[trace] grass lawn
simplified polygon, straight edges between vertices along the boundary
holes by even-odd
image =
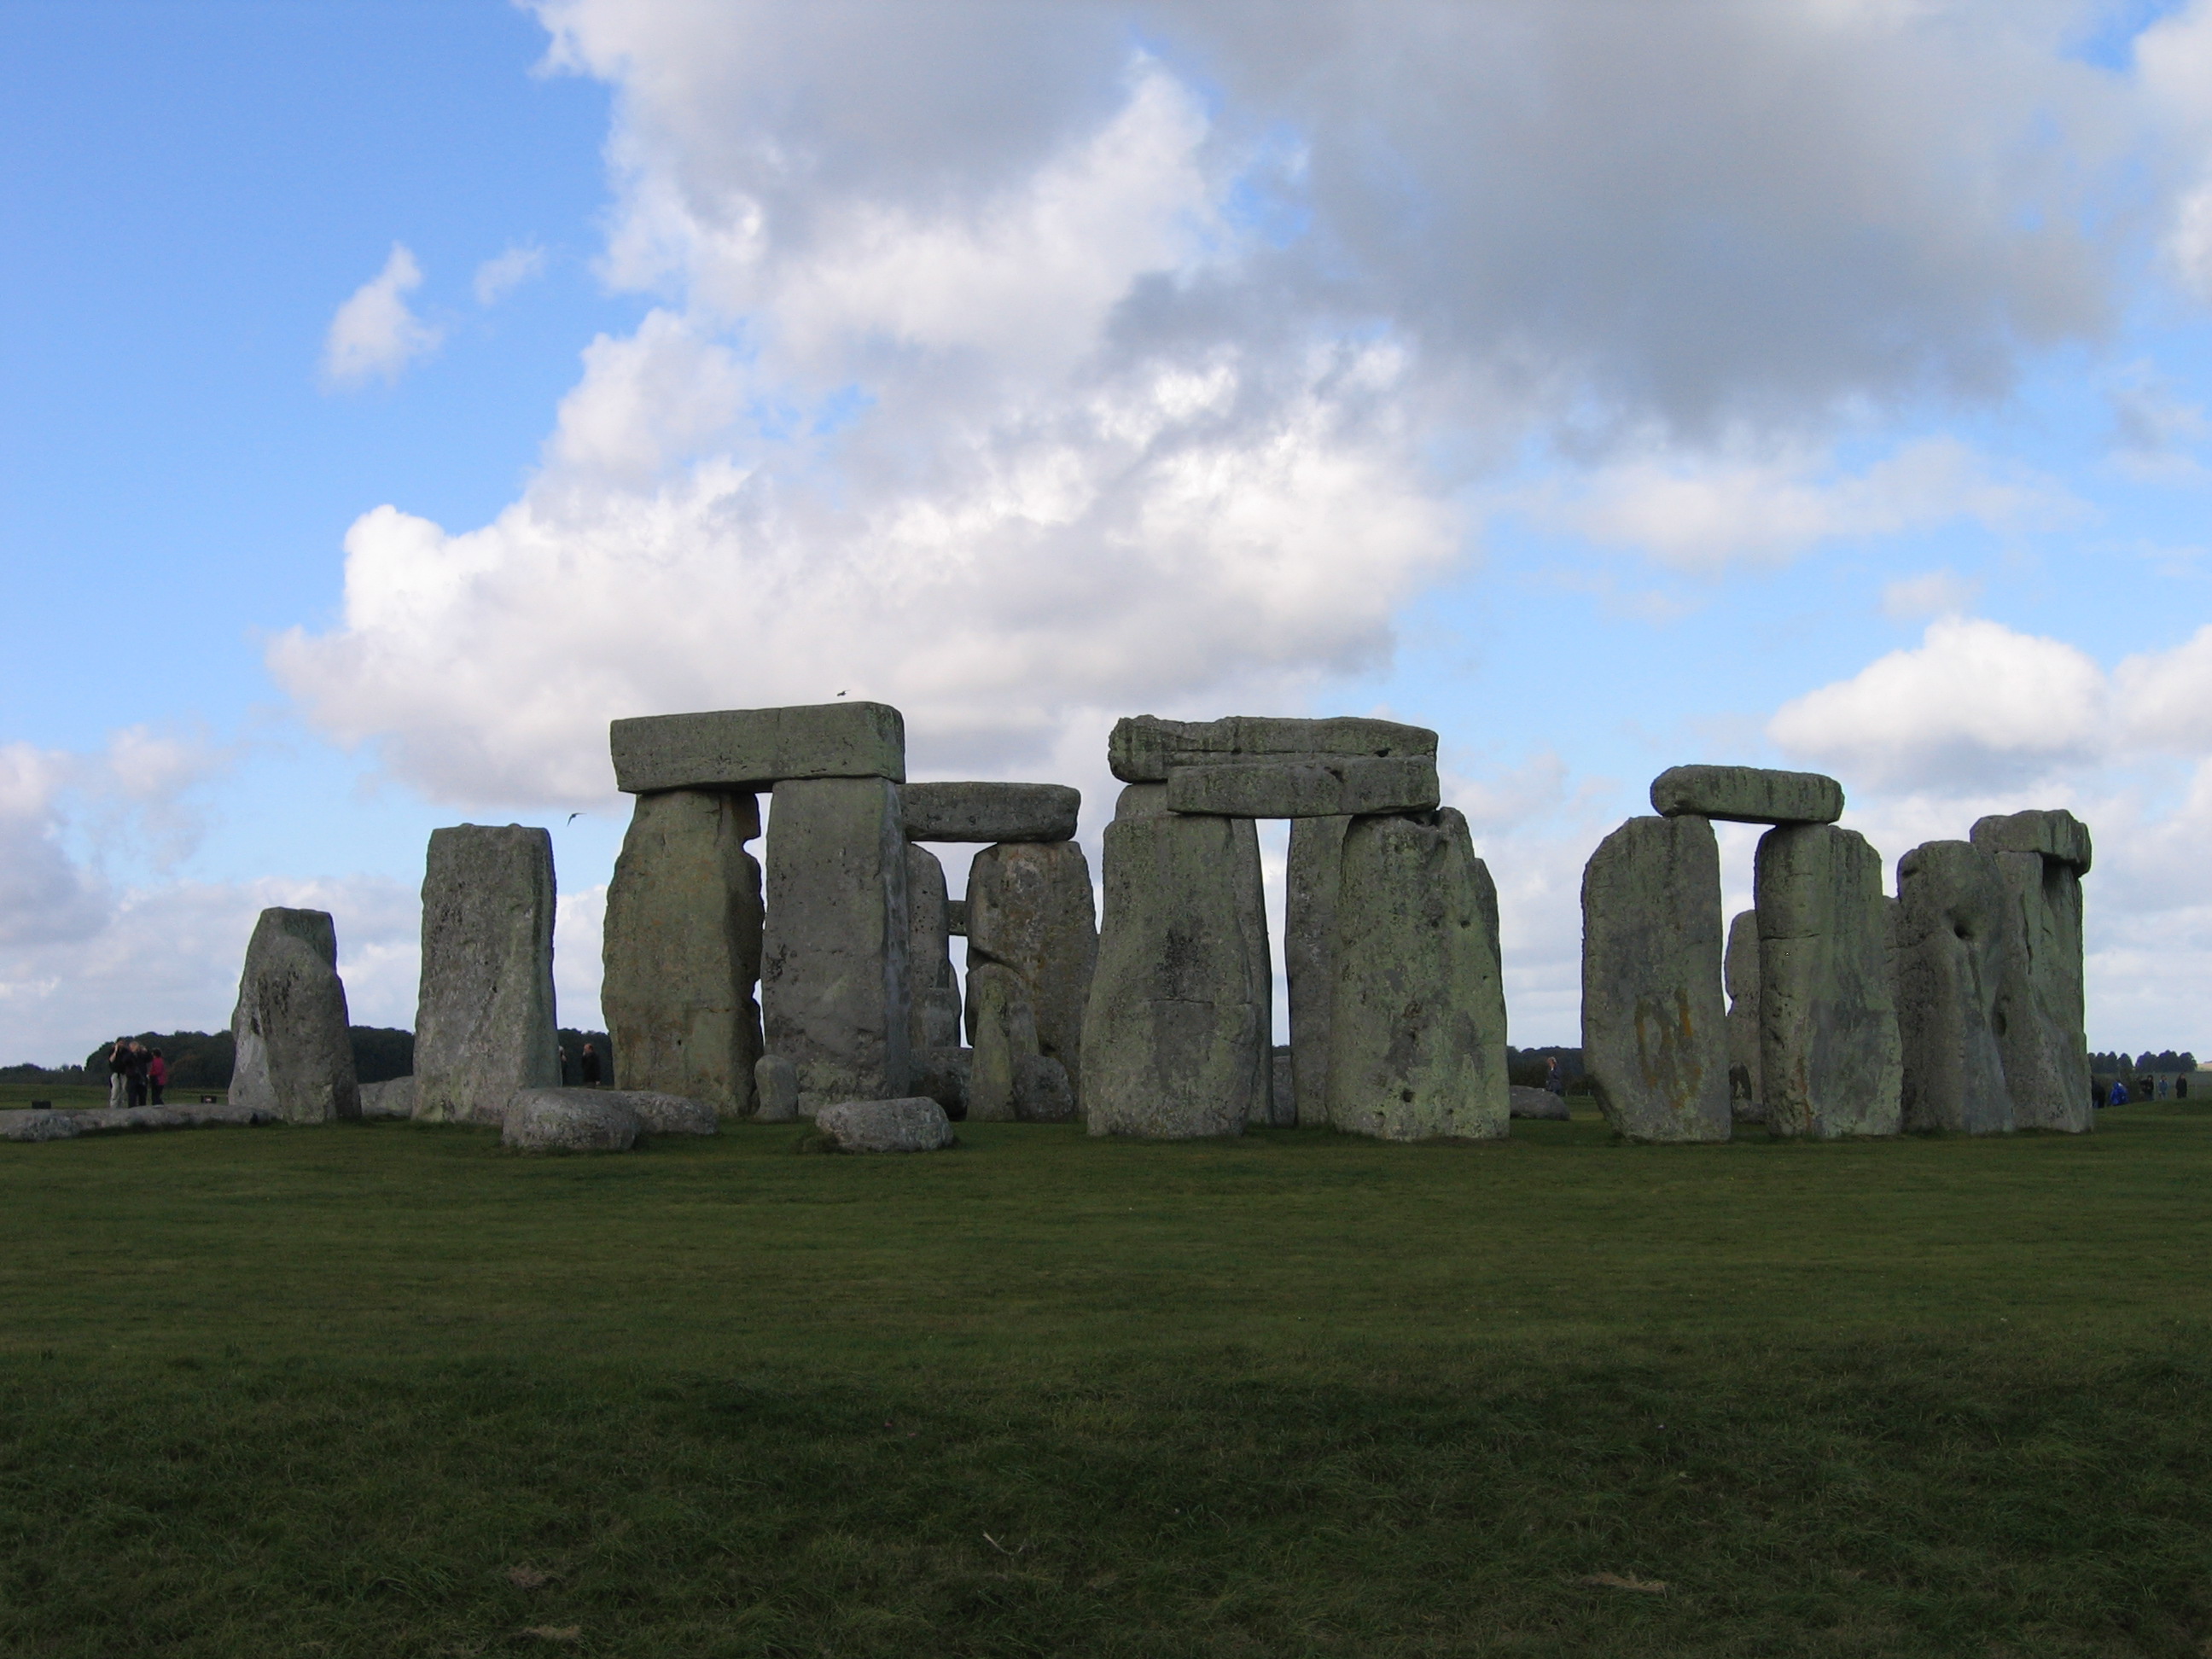
[[[398,1123],[125,1136],[0,1149],[0,1654],[233,1655],[2202,1655],[2212,1621],[2212,1109],[2144,1105],[2108,1112],[2096,1137],[1678,1148],[1617,1147],[1597,1121],[1519,1125],[1504,1146],[1398,1147],[1304,1131],[1194,1145],[1096,1143],[1066,1127],[965,1125],[955,1152],[907,1159],[796,1156],[799,1128],[753,1127],[607,1159],[503,1156],[491,1131]]]

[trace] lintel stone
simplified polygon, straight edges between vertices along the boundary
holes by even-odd
[[[1054,784],[978,781],[948,782],[908,783],[902,791],[906,836],[912,841],[976,843],[1066,842],[1075,839],[1081,801],[1079,789]]]
[[[1840,817],[1845,801],[1838,781],[1821,775],[1739,766],[1689,765],[1671,768],[1654,780],[1650,796],[1654,810],[1665,817],[1693,815],[1722,821],[1771,824],[1834,822]]]
[[[2087,873],[2093,861],[2090,830],[2070,812],[2059,809],[1984,817],[1975,823],[1971,832],[1972,844],[1992,854],[2014,852],[2036,854],[2053,862],[2070,866],[2078,874]]]
[[[1309,755],[1265,760],[1236,761],[1170,767],[1167,781],[1167,804],[1172,811],[1255,818],[1304,818],[1434,811],[1440,803],[1440,787],[1434,760],[1425,757],[1352,757]]]
[[[1307,719],[1237,716],[1206,722],[1175,721],[1142,714],[1118,720],[1109,738],[1109,757],[1113,774],[1126,783],[1164,782],[1171,767],[1242,757],[1267,758],[1317,756],[1435,757],[1438,738],[1433,730],[1359,716]]]
[[[903,716],[890,705],[862,701],[750,710],[732,710],[639,717],[611,721],[610,743],[618,788],[631,794],[673,788],[768,790],[779,781],[876,776],[902,783],[905,775]]]

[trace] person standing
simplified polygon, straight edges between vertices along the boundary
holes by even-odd
[[[162,1051],[157,1048],[151,1050],[147,1065],[147,1075],[151,1104],[157,1107],[164,1104],[164,1092],[167,1079],[167,1070]]]
[[[580,1083],[586,1087],[598,1087],[601,1081],[601,1061],[593,1042],[586,1042],[583,1046],[579,1062]]]
[[[1547,1057],[1547,1066],[1544,1086],[1547,1091],[1564,1098],[1564,1077],[1559,1058],[1555,1054]]]
[[[129,1045],[126,1079],[128,1104],[134,1109],[147,1104],[147,1066],[149,1056],[143,1046],[133,1040]]]
[[[109,1079],[109,1109],[117,1110],[126,1105],[128,1097],[129,1044],[125,1039],[118,1037],[112,1046],[108,1060]]]

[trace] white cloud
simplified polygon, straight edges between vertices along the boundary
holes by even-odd
[[[1982,583],[1962,578],[1948,569],[1940,569],[1911,577],[1896,579],[1884,585],[1881,598],[1881,612],[1893,620],[1911,620],[1924,617],[1955,615],[1966,611],[1980,594]]]
[[[545,254],[541,246],[533,244],[511,246],[478,267],[473,277],[472,289],[478,304],[488,307],[496,304],[520,286],[541,276],[545,267]]]
[[[325,338],[323,367],[326,380],[336,386],[356,386],[374,377],[394,381],[410,361],[435,349],[442,333],[415,315],[404,297],[420,286],[422,277],[414,257],[404,245],[395,242],[383,269],[337,307]]]

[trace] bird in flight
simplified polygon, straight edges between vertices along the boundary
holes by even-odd
[[[573,823],[577,817],[580,816],[580,812],[573,812],[568,816],[568,822]]]

